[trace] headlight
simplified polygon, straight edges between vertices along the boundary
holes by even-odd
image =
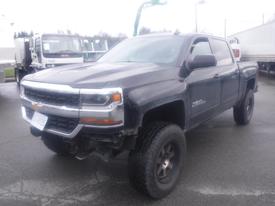
[[[107,105],[111,98],[107,95],[92,94],[90,95],[84,95],[80,96],[82,97],[81,99],[82,105]]]
[[[100,90],[94,89],[82,89],[80,90],[81,100],[81,105],[84,106],[106,106],[112,104],[122,104],[123,98],[122,93],[122,89],[120,88],[114,88],[110,89],[98,89]]]
[[[83,124],[92,126],[115,127],[120,126],[124,124],[124,113],[123,96],[123,92],[121,88],[113,88],[109,89],[80,89],[81,102],[80,117],[80,122]]]

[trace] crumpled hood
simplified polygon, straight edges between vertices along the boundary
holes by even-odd
[[[68,85],[74,88],[101,88],[120,87],[124,88],[133,87],[146,84],[151,84],[155,82],[164,81],[175,79],[178,75],[179,69],[176,67],[171,67],[161,66],[157,64],[147,63],[90,63],[88,64],[80,64],[70,65],[48,69],[26,76],[24,80],[47,83],[56,84],[61,84]]]

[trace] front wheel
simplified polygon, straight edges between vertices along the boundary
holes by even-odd
[[[252,117],[254,108],[254,92],[251,88],[250,90],[247,90],[245,97],[239,105],[234,107],[233,111],[234,117],[235,122],[239,125],[245,125],[249,123]]]
[[[184,133],[178,126],[170,124],[159,122],[148,127],[138,140],[136,149],[130,153],[129,160],[129,173],[130,183],[139,191],[155,199],[159,199],[164,197],[172,191],[178,182],[183,167],[186,151],[186,147]]]

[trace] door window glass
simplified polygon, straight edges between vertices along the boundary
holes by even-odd
[[[233,61],[230,50],[226,42],[222,40],[213,39],[213,44],[212,46],[214,54],[217,60],[217,65],[219,66],[228,65],[233,63]]]
[[[211,50],[209,42],[204,40],[205,41],[199,41],[194,43],[191,49],[191,53],[192,57],[193,58],[198,55],[213,55]]]

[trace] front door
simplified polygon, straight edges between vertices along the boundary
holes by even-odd
[[[189,86],[189,95],[190,102],[189,108],[191,108],[191,123],[190,128],[210,118],[216,111],[220,107],[221,85],[221,81],[219,75],[219,67],[207,67],[203,68],[194,69],[191,73],[186,79],[187,83]],[[187,59],[193,59],[197,55],[213,55],[212,50],[209,43],[208,38],[199,38],[194,41],[190,51],[190,57]]]

